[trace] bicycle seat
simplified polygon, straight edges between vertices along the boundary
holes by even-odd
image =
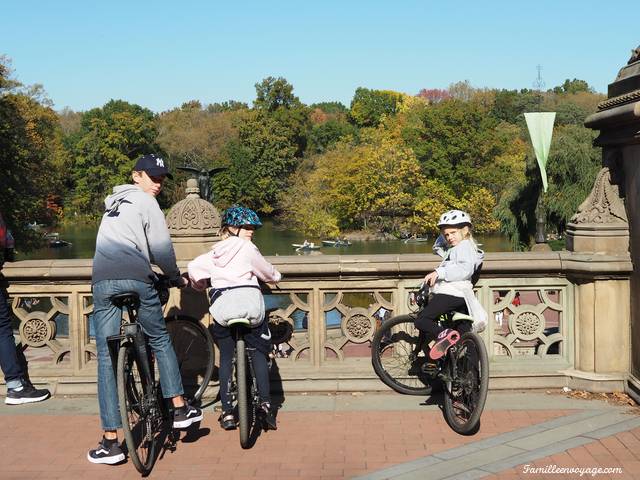
[[[237,319],[232,319],[228,321],[227,322],[227,326],[238,325],[243,325],[250,326],[250,321],[246,318],[235,318]]]
[[[462,321],[466,320],[473,321],[473,317],[469,315],[459,312],[454,312],[452,318],[454,322]]]
[[[134,292],[129,292],[120,294],[113,295],[110,299],[112,304],[118,308],[129,307],[136,309],[139,307],[140,303],[139,295]]]

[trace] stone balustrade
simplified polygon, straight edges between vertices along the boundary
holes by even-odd
[[[489,314],[491,324],[482,334],[490,356],[491,388],[543,388],[569,386],[594,390],[623,390],[629,371],[630,344],[629,279],[632,266],[628,255],[579,254],[566,252],[488,253],[475,292]],[[278,256],[268,258],[285,275],[279,287],[265,294],[273,338],[278,353],[273,380],[281,382],[285,391],[346,391],[387,389],[374,374],[370,360],[370,341],[377,325],[391,316],[409,312],[407,293],[419,284],[424,274],[438,265],[438,257],[431,255],[404,254],[360,256]],[[24,346],[31,376],[35,381],[48,383],[60,394],[83,394],[96,392],[96,359],[92,325],[91,260],[33,260],[5,265],[4,273],[10,283],[9,292],[19,338]],[[174,289],[165,310],[165,317],[187,316],[207,323],[211,322],[204,293]],[[186,262],[178,262],[182,270],[186,269]]]

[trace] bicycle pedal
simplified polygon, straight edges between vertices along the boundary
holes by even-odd
[[[422,364],[420,368],[422,373],[429,376],[429,377],[434,378],[438,375],[439,369],[437,363],[425,362],[426,363]]]

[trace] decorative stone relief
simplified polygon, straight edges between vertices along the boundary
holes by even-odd
[[[186,191],[187,195],[185,199],[175,204],[167,215],[167,225],[172,235],[199,234],[211,234],[215,235],[220,227],[221,221],[220,215],[217,209],[210,203],[200,198],[196,179],[188,179]]]
[[[561,346],[566,342],[564,320],[564,298],[566,298],[566,288],[550,289],[542,288],[538,290],[497,289],[492,291],[492,297],[497,298],[491,310],[494,318],[493,331],[494,356],[502,356],[515,357],[557,355],[561,354]],[[521,293],[517,298],[516,292]]]
[[[56,338],[57,327],[55,318],[59,315],[69,316],[68,297],[44,296],[34,296],[25,297],[18,296],[12,299],[12,311],[20,321],[19,330],[21,342],[25,346],[31,348],[49,348],[52,353],[52,363],[57,365],[70,350],[69,342],[60,340]],[[45,306],[43,310],[34,305]]]
[[[350,344],[355,350],[362,349],[373,337],[377,325],[380,321],[375,315],[382,307],[392,316],[394,309],[393,303],[385,299],[383,292],[379,291],[345,292],[341,291],[336,293],[330,292],[325,293],[323,310],[326,316],[332,310],[341,316],[340,327],[331,329],[326,328],[326,337],[324,348],[332,351],[339,360],[345,360],[345,347]],[[367,308],[350,306],[345,298],[346,295],[369,295],[371,304]],[[356,357],[360,354],[352,352]],[[368,349],[365,355],[370,355]]]
[[[586,223],[604,224],[619,223],[627,224],[628,222],[625,207],[620,195],[620,188],[612,182],[612,173],[609,167],[606,166],[601,169],[596,178],[594,186],[590,194],[578,208],[578,212],[571,218],[571,223],[577,224]]]

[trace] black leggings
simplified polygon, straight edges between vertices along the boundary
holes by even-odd
[[[423,310],[419,312],[418,316],[415,322],[416,327],[427,335],[427,341],[434,340],[444,329],[437,321],[441,315],[453,311],[467,312],[465,298],[442,294],[435,294],[430,299],[427,305]]]
[[[220,366],[219,370],[220,394],[223,411],[227,412],[232,410],[232,400],[229,392],[232,370],[232,363],[235,351],[235,340],[230,336],[226,336],[222,338],[215,338],[218,347],[220,351]],[[266,355],[262,352],[254,348],[247,346],[247,351],[250,355],[256,378],[259,395],[261,403],[270,402],[270,390],[268,365]]]

